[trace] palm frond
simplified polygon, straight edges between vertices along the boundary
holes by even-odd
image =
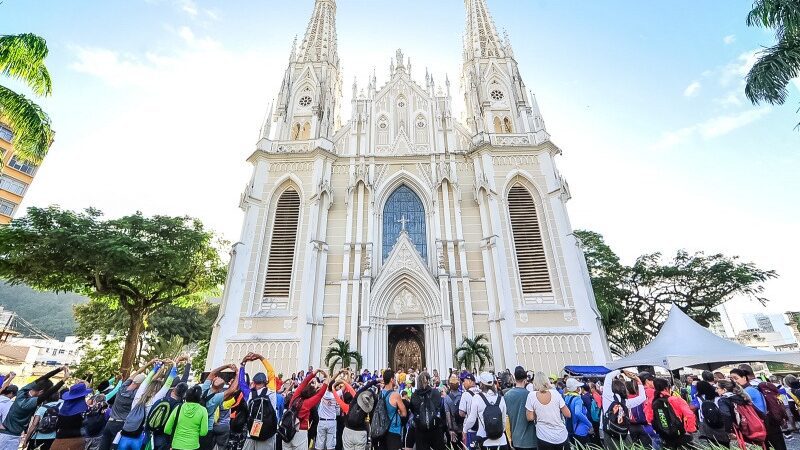
[[[760,57],[748,74],[746,80],[745,94],[752,103],[757,104],[763,101],[772,104],[783,104],[788,96],[787,86],[792,79],[800,75],[800,35],[796,38],[786,37],[774,46],[766,49],[760,53]]]
[[[14,149],[18,158],[39,165],[47,153],[54,136],[49,117],[39,106],[22,95],[0,85],[0,116],[4,117],[15,134]]]
[[[24,34],[0,36],[0,73],[9,77],[21,80],[28,84],[35,94],[42,96],[51,95],[52,89],[51,78],[43,61],[49,53],[45,39],[33,34]]]
[[[747,17],[746,22],[748,26],[757,26],[771,28],[775,28],[781,30],[787,27],[791,28],[800,25],[800,3],[795,0],[757,0]]]

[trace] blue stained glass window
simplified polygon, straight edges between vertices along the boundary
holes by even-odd
[[[408,187],[403,185],[392,193],[385,205],[383,215],[383,259],[387,258],[397,240],[405,222],[405,228],[410,238],[423,258],[426,259],[427,255],[426,220],[424,207],[418,196]]]

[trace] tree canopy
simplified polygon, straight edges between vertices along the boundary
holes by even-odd
[[[598,233],[580,230],[575,232],[580,241],[585,254],[595,296],[612,352],[620,356],[639,349],[651,341],[659,331],[673,305],[678,307],[697,322],[706,327],[713,321],[720,318],[714,308],[735,297],[746,297],[763,304],[768,301],[763,295],[765,281],[778,277],[775,271],[758,268],[754,263],[740,261],[738,257],[729,257],[722,254],[707,255],[703,252],[689,253],[683,250],[677,252],[674,257],[665,261],[661,253],[642,254],[631,267],[624,264]]]
[[[152,314],[167,305],[186,306],[204,299],[208,292],[223,284],[226,270],[221,260],[221,242],[195,218],[162,216],[146,217],[140,213],[113,219],[104,219],[102,213],[95,209],[77,212],[51,207],[29,209],[27,215],[0,229],[0,276],[13,284],[25,283],[39,290],[62,292],[69,291],[82,293],[112,309],[122,309],[129,318],[121,364],[124,373],[130,369],[137,353],[139,337]]]

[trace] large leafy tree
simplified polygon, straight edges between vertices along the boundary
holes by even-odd
[[[45,156],[53,139],[53,133],[48,115],[33,101],[5,86],[0,85],[0,118],[10,126],[15,133],[14,150],[20,159],[39,164]],[[51,78],[44,62],[48,54],[48,48],[44,39],[33,34],[21,34],[17,35],[0,35],[0,72],[3,76],[23,82],[38,96],[49,96],[52,92]]]
[[[756,0],[751,11],[747,17],[747,25],[775,29],[776,43],[760,52],[758,60],[751,69],[746,78],[745,93],[749,100],[755,104],[763,102],[771,104],[783,104],[788,96],[788,85],[792,79],[800,76],[800,0]]]
[[[657,334],[666,318],[671,307],[676,306],[700,324],[706,326],[720,317],[714,308],[734,297],[747,297],[764,305],[768,300],[763,296],[765,282],[778,276],[775,272],[758,268],[754,264],[720,254],[707,255],[701,252],[690,254],[685,251],[678,251],[674,257],[667,261],[658,253],[646,254],[639,257],[631,267],[623,264],[599,233],[578,230],[574,233],[579,237],[585,254],[594,292],[612,352],[618,355],[623,355],[643,347]]]
[[[488,347],[489,340],[487,336],[483,334],[479,334],[473,338],[464,337],[460,346],[454,350],[454,355],[458,368],[462,367],[468,370],[472,370],[476,368],[481,371],[487,364],[491,364],[493,360],[489,346]]]
[[[189,306],[203,300],[209,291],[216,289],[224,282],[225,269],[220,257],[220,243],[198,220],[186,217],[144,216],[139,213],[115,219],[104,219],[100,210],[88,209],[84,212],[74,212],[51,207],[46,209],[30,208],[27,215],[0,229],[0,277],[12,283],[25,283],[39,290],[80,292],[112,309],[122,310],[128,318],[121,361],[121,372],[127,373],[136,359],[139,339],[149,318],[167,305]]]
[[[332,374],[337,364],[344,368],[349,368],[354,362],[356,365],[356,370],[360,370],[362,366],[362,356],[358,351],[351,349],[349,340],[333,339],[330,341],[330,345],[326,353],[325,360],[325,365],[329,367]]]

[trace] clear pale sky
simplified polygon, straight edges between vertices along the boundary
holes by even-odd
[[[627,263],[644,252],[684,249],[737,255],[780,273],[781,278],[767,284],[771,311],[800,310],[795,282],[800,274],[800,194],[800,132],[795,130],[800,84],[795,80],[786,106],[752,106],[743,96],[743,78],[760,47],[773,43],[772,32],[744,26],[751,0],[644,2],[639,1],[487,0],[497,25],[508,30],[526,85],[536,93],[552,140],[565,151],[558,163],[574,194],[569,206],[573,226],[600,232]],[[140,210],[148,214],[194,215],[232,242],[238,240],[242,216],[237,203],[251,172],[244,159],[252,152],[270,99],[277,94],[294,35],[302,37],[313,6],[313,0],[138,0],[114,1],[4,0],[0,6],[0,34],[34,32],[48,39],[54,96],[41,102],[51,116],[58,135],[22,206],[58,204],[73,209],[95,206],[114,216]],[[398,47],[412,58],[415,79],[422,80],[427,66],[441,84],[448,73],[455,90],[459,85],[464,9],[462,0],[338,0],[339,53],[344,67],[345,103],[348,107],[354,75],[365,84],[372,67],[376,65],[379,85],[386,81],[390,59]],[[729,311],[758,311],[758,305],[736,301]]]

